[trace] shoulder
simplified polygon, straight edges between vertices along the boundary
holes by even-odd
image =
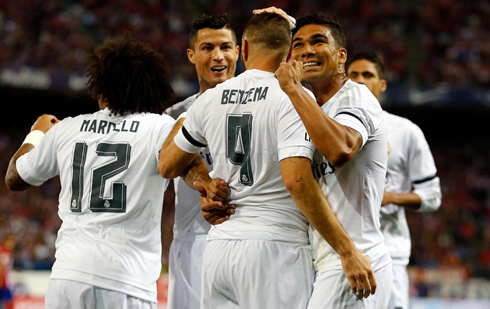
[[[168,108],[165,112],[165,114],[172,116],[173,118],[177,118],[180,114],[188,110],[192,104],[193,104],[197,97],[197,94],[195,94],[191,96],[182,101],[179,102]]]
[[[356,83],[350,80],[349,79],[339,91],[339,100],[345,104],[355,106],[359,106],[376,110],[380,111],[382,110],[379,102],[369,89],[364,85]]]
[[[420,127],[407,118],[392,114],[388,112],[384,111],[385,118],[387,122],[389,127],[398,129],[397,131],[409,136],[413,139],[420,143],[426,144],[427,143],[423,132]]]

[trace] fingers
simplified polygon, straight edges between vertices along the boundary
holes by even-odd
[[[210,200],[207,198],[201,196],[201,209],[204,213],[204,211],[209,212],[226,210],[227,209],[227,205],[225,205],[220,201],[218,202]]]
[[[206,195],[206,191],[205,188],[202,183],[201,183],[197,181],[196,180],[193,184],[194,188],[199,192],[200,196],[200,197],[204,197],[205,199]]]
[[[206,187],[206,193],[208,198],[215,201],[223,201],[229,194],[230,193],[230,189],[224,180],[223,180],[219,178],[214,178]]]
[[[230,207],[229,208],[224,210],[212,210],[207,212],[203,211],[203,216],[207,222],[213,225],[220,224],[230,219],[230,215],[234,215],[235,211],[236,205],[226,205]]]
[[[370,295],[374,295],[377,287],[376,281],[373,273],[364,271],[348,279],[350,283],[352,292],[360,299],[364,298],[368,298]]]

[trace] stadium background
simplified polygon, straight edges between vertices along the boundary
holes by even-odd
[[[443,192],[442,206],[438,212],[422,214],[407,211],[412,240],[412,255],[410,266],[412,308],[443,308],[468,300],[466,307],[490,306],[490,30],[490,5],[489,1],[437,0],[413,1],[394,0],[370,1],[351,0],[335,1],[197,0],[193,1],[175,0],[112,0],[104,3],[94,0],[77,1],[73,0],[0,0],[0,98],[3,108],[0,130],[0,172],[3,179],[10,158],[22,141],[37,117],[46,112],[62,118],[92,112],[99,107],[86,93],[82,59],[87,51],[92,50],[106,38],[130,31],[140,40],[147,43],[166,56],[171,66],[171,78],[177,101],[198,91],[196,73],[186,56],[188,32],[193,20],[203,13],[226,13],[239,38],[253,9],[275,5],[296,16],[312,11],[322,11],[343,23],[346,31],[348,54],[369,49],[382,53],[387,66],[388,89],[383,99],[383,107],[390,112],[409,118],[423,129],[434,156]],[[17,277],[37,271],[49,270],[54,260],[54,242],[60,221],[57,215],[57,200],[59,181],[55,179],[38,188],[19,193],[8,192],[4,184],[0,184],[0,238],[10,232],[17,234],[17,244],[14,254]],[[172,235],[173,209],[166,208],[163,215],[162,240],[164,251],[162,261],[165,266]],[[17,284],[17,295],[29,294],[28,282]],[[242,70],[239,64],[237,74]]]

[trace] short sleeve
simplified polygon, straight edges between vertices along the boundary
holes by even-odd
[[[39,186],[49,179],[59,175],[59,167],[57,158],[56,133],[62,125],[60,122],[48,131],[39,145],[27,153],[18,158],[16,162],[16,168],[20,176],[24,181],[33,186]]]
[[[291,157],[305,157],[311,159],[312,161],[315,148],[308,135],[305,127],[299,115],[289,99],[285,95],[283,99],[287,101],[282,106],[278,119],[278,154],[279,160]]]
[[[188,153],[198,153],[202,147],[207,146],[207,142],[203,135],[202,118],[203,113],[200,109],[200,106],[206,105],[199,103],[206,98],[205,94],[198,98],[192,106],[188,109],[187,114],[182,127],[177,134],[174,139],[175,144],[184,151]]]

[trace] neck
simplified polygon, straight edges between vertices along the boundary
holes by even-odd
[[[199,92],[197,96],[198,97],[206,91],[206,90],[214,88],[217,84],[210,84],[200,79],[199,80]]]
[[[286,61],[286,57],[279,54],[274,54],[270,52],[272,51],[266,50],[258,50],[253,54],[257,54],[255,56],[251,53],[247,60],[244,64],[247,70],[254,69],[275,73],[279,67],[281,63]]]
[[[305,83],[308,89],[312,91],[316,99],[319,106],[321,106],[334,96],[343,86],[348,80],[346,73],[342,72],[343,73],[337,73],[329,80],[324,80],[326,79],[315,81],[310,83],[306,82]]]

